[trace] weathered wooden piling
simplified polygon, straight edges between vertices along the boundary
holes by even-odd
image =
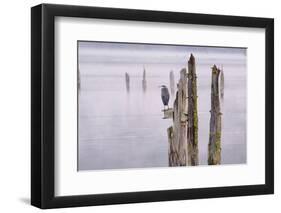
[[[174,108],[164,111],[164,118],[169,118],[173,114],[173,126],[168,128],[167,133],[168,133],[169,149],[169,165],[172,166],[187,166],[185,165],[195,166],[199,164],[198,149],[198,119],[197,98],[198,100],[197,91],[197,84],[196,65],[194,55],[193,57],[192,53],[188,61],[188,74],[186,69],[182,69],[180,73],[180,78],[173,107]],[[170,74],[170,81],[171,79],[171,72]]]
[[[130,77],[128,73],[126,71],[125,75],[126,89],[128,93],[130,90]]]
[[[182,69],[180,73],[180,79],[178,85],[178,89],[174,103],[173,108],[173,126],[168,128],[167,133],[168,131],[169,151],[169,166],[187,166],[187,115],[186,117],[187,111],[187,103],[186,99],[187,91],[187,80],[186,75],[187,77],[186,69]]]
[[[172,71],[171,70],[169,75],[170,83],[170,87],[171,95],[174,96],[175,94],[175,85],[174,72]]]
[[[146,73],[145,67],[143,70],[143,74],[142,85],[143,91],[146,92],[147,86]]]
[[[198,120],[197,99],[197,81],[196,70],[195,59],[192,53],[188,62],[188,115],[188,123],[187,132],[188,154],[188,165],[190,165],[194,166],[198,165]]]
[[[220,71],[215,64],[212,68],[211,87],[211,107],[210,114],[211,112],[210,125],[209,141],[208,148],[208,164],[211,165],[216,165],[221,163],[221,116],[220,107],[219,86],[219,79]]]
[[[168,146],[169,144],[168,150],[169,166],[178,166],[178,161],[179,157],[178,152],[178,148],[174,142],[173,137],[174,139],[174,135],[173,128],[172,126],[167,129],[168,139]]]

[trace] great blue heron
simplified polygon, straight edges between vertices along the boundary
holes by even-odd
[[[164,105],[164,109],[165,111],[165,106],[167,106],[169,110],[169,106],[168,105],[170,96],[168,88],[164,85],[159,86],[161,87],[161,98]]]

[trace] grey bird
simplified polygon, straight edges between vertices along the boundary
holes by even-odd
[[[159,86],[161,87],[161,98],[164,105],[164,109],[165,111],[165,106],[167,106],[169,110],[169,106],[168,105],[170,96],[168,88],[164,85]]]

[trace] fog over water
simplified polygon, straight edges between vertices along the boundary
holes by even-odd
[[[172,125],[172,119],[163,119],[162,104],[159,85],[166,85],[169,89],[169,72],[173,70],[177,84],[180,70],[187,66],[187,62],[191,53],[195,56],[196,64],[198,91],[199,161],[199,165],[207,165],[207,154],[208,148],[211,93],[211,67],[214,63],[219,67],[223,66],[225,83],[224,100],[221,104],[222,112],[222,164],[237,164],[246,163],[246,120],[247,58],[245,48],[222,48],[208,47],[135,44],[91,42],[78,42],[78,63],[80,74],[80,87],[78,99],[78,170],[122,169],[129,168],[162,167],[168,167],[168,151],[167,128]],[[143,93],[142,84],[143,68],[146,70],[147,90]],[[126,71],[130,76],[130,91],[126,92],[125,75]],[[169,106],[173,105],[174,97],[170,97]]]

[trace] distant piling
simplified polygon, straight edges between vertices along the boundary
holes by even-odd
[[[143,70],[143,75],[142,84],[143,92],[146,92],[147,88],[146,72],[145,67]]]
[[[219,86],[219,79],[220,71],[215,64],[212,68],[211,87],[211,107],[210,114],[211,112],[210,125],[209,139],[208,150],[208,164],[210,165],[214,165],[221,164],[221,116],[220,107]]]
[[[80,75],[80,71],[78,68],[77,73],[77,84],[78,92],[80,92],[81,84]]]
[[[170,82],[170,87],[171,95],[174,96],[175,94],[175,82],[174,73],[171,69],[169,76]]]
[[[191,53],[191,55],[188,62],[188,111],[188,125],[187,132],[188,154],[188,165],[194,166],[198,165],[198,122],[197,95],[197,81],[196,70],[195,59],[193,55]]]
[[[128,93],[130,90],[130,77],[128,73],[126,71],[125,75],[126,89]]]

